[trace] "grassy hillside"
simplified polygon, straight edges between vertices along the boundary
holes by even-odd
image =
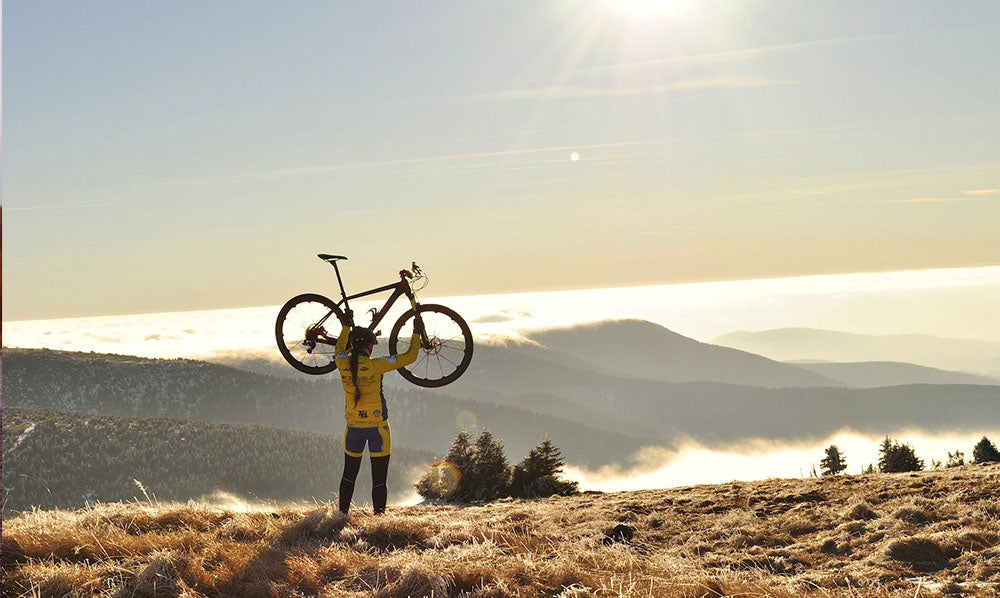
[[[5,517],[36,505],[42,508],[77,508],[96,501],[120,501],[144,496],[133,480],[138,479],[160,500],[186,500],[222,491],[257,500],[328,500],[338,489],[343,467],[342,437],[273,427],[157,418],[100,416],[6,407],[3,413],[3,508]],[[394,446],[388,486],[391,500],[412,494],[412,477],[432,463],[432,454]],[[359,478],[355,501],[370,502],[370,474],[366,470]]]
[[[239,512],[189,505],[153,507],[138,503],[67,512],[34,512],[5,523],[3,538],[3,596],[208,596],[231,597],[279,596],[480,597],[690,597],[753,596],[785,598],[796,596],[835,597],[996,596],[1000,581],[1000,467],[968,466],[947,471],[727,484],[614,494],[593,493],[534,501],[506,501],[477,507],[427,506],[392,508],[382,517],[357,512],[347,521],[327,506]]]

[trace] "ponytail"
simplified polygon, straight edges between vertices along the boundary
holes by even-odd
[[[357,328],[351,331],[348,342],[349,346],[350,371],[355,388],[354,399],[354,405],[357,406],[362,394],[358,381],[358,369],[360,352],[368,350],[370,346],[374,345],[377,340],[375,336],[369,329],[363,328]]]
[[[361,391],[357,381],[358,375],[358,371],[359,349],[353,346],[350,355],[350,371],[352,376],[352,380],[355,384],[354,403],[356,408],[361,396]]]

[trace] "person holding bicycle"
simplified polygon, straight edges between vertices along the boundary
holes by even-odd
[[[370,328],[343,326],[335,348],[335,362],[340,373],[345,396],[345,411],[346,423],[344,439],[345,465],[339,493],[339,510],[348,514],[365,447],[369,450],[372,472],[372,500],[375,514],[385,513],[387,498],[386,484],[391,445],[391,438],[386,401],[383,393],[382,380],[384,374],[416,362],[420,348],[420,333],[421,322],[418,317],[414,322],[414,331],[408,351],[402,354],[375,358],[371,357],[377,338]],[[348,309],[345,321],[353,322],[352,313]]]

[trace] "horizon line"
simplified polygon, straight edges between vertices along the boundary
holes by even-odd
[[[1000,275],[1000,262],[986,265],[919,268],[906,268],[895,270],[874,270],[816,273],[786,276],[769,276],[753,278],[738,278],[695,280],[687,280],[658,283],[642,283],[584,287],[545,289],[534,289],[498,292],[425,295],[430,299],[469,297],[490,297],[516,295],[565,293],[589,291],[601,291],[621,289],[634,289],[751,282],[831,278],[850,276],[872,276],[921,272],[974,271],[997,269]],[[277,304],[256,304],[219,307],[210,307],[156,311],[143,311],[74,315],[22,319],[0,320],[1,324],[16,323],[130,316],[155,315],[270,308],[279,306]]]

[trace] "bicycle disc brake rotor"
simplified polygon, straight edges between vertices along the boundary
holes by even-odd
[[[311,354],[316,347],[319,341],[321,336],[323,337],[327,336],[325,328],[322,326],[309,326],[305,332],[305,338],[301,342],[301,344],[307,347],[307,353]]]
[[[428,346],[423,349],[426,354],[435,356],[440,354],[442,348],[444,344],[438,337],[435,336],[429,339]]]

